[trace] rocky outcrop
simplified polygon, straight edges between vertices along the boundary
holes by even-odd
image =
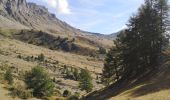
[[[74,35],[75,33],[79,34],[83,33],[78,30],[72,27],[66,23],[61,21],[60,20],[56,18],[54,14],[49,13],[48,9],[43,6],[38,5],[34,3],[27,3],[26,0],[0,0],[0,15],[1,15],[6,18],[14,21],[19,22],[25,26],[26,26],[31,29],[35,29],[44,31],[54,33],[65,34]]]
[[[29,3],[25,1],[27,0],[0,0],[0,28],[20,29],[29,29],[40,30],[47,33],[52,34],[55,36],[61,35],[62,36],[67,37],[71,37],[73,38],[79,36],[86,38],[99,44],[100,45],[106,45],[108,48],[108,44],[112,43],[110,39],[109,43],[107,38],[103,35],[97,34],[95,34],[77,29],[62,21],[57,18],[56,17],[55,15],[50,13],[46,7],[38,5],[34,3]]]

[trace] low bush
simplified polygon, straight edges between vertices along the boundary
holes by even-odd
[[[75,92],[75,94],[68,97],[68,100],[79,100],[80,94],[81,93]]]
[[[71,92],[68,90],[64,90],[63,95],[63,97],[67,97],[71,96]]]
[[[8,83],[9,84],[13,84],[13,79],[14,81],[13,77],[11,68],[10,70],[9,68],[4,75],[4,81],[5,79]]]
[[[40,53],[42,54],[38,55],[38,59],[37,57],[38,60],[43,62],[44,60],[45,62],[45,58],[44,54]]]

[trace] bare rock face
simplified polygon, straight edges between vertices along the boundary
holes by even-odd
[[[42,30],[47,32],[63,34],[66,33],[67,30],[68,34],[75,34],[77,32],[79,35],[81,32],[67,24],[61,21],[55,17],[55,15],[48,12],[48,9],[43,6],[36,5],[35,3],[27,3],[26,0],[0,0],[0,15],[1,15],[9,20],[15,21],[20,23],[24,26],[29,27],[27,28],[33,29]]]
[[[39,30],[55,35],[60,35],[70,37],[82,36],[82,37],[90,39],[92,41],[99,42],[103,44],[104,43],[103,41],[108,41],[108,37],[107,39],[105,36],[97,34],[95,34],[77,29],[58,19],[55,15],[50,13],[46,7],[38,5],[34,3],[29,3],[25,0],[0,0],[0,28],[20,29],[32,29]],[[98,41],[101,40],[103,40],[102,41]],[[105,44],[108,45],[108,43]]]

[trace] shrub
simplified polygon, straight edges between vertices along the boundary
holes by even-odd
[[[65,65],[64,68],[63,74],[65,74],[65,78],[77,81],[80,79],[80,74],[78,69],[76,68],[72,68],[74,67],[68,68],[70,67]]]
[[[92,80],[92,78],[89,71],[86,69],[82,69],[80,75],[81,78],[80,79],[79,88],[80,86],[81,90],[85,90],[87,93],[92,91],[93,87]]]
[[[76,81],[80,79],[80,77],[79,70],[75,68],[73,73],[74,77],[74,78]]]
[[[81,93],[75,92],[75,94],[70,96],[68,99],[69,100],[79,100],[80,94]]]
[[[67,90],[64,90],[63,95],[63,97],[69,97],[71,94],[71,92]]]
[[[8,83],[9,84],[13,84],[13,79],[12,70],[10,69],[8,69],[5,74],[4,77],[4,78]]]
[[[65,78],[70,79],[74,79],[74,76],[72,70],[71,70],[68,68],[66,68],[65,75],[66,73]]]
[[[21,59],[23,57],[20,55],[18,55],[17,58]]]
[[[44,61],[45,59],[44,53],[43,55],[41,52],[40,56],[39,54],[37,59],[40,61]]]
[[[75,92],[75,94],[73,95],[75,95],[79,98],[80,97],[80,93],[79,92]]]
[[[25,78],[25,82],[27,85],[29,89],[33,89],[33,95],[37,97],[50,96],[53,94],[54,90],[54,84],[47,73],[46,73],[44,69],[38,66],[34,68],[31,70],[32,71],[26,73]]]
[[[106,49],[102,47],[99,47],[98,53],[99,52],[101,54],[106,54]]]

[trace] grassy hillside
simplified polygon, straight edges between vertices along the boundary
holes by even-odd
[[[164,54],[163,61],[161,65],[160,64],[159,69],[157,69],[141,77],[140,78],[130,82],[127,82],[127,81],[120,84],[116,84],[108,87],[108,88],[103,89],[98,92],[97,91],[87,96],[89,97],[85,98],[88,100],[92,100],[95,98],[98,100],[108,100],[106,99],[113,100],[169,100],[170,98],[169,96],[170,92],[170,50],[167,50]]]
[[[160,69],[158,69],[157,73],[153,73],[147,80],[146,76],[145,79],[141,84],[138,84],[135,86],[126,90],[114,97],[111,97],[110,100],[127,100],[131,99],[138,100],[169,100],[170,98],[169,93],[170,95],[170,66],[169,68],[170,64],[170,61],[169,60],[167,61],[162,65]]]
[[[52,79],[55,78],[56,82],[56,86],[59,90],[62,95],[63,91],[67,89],[73,93],[75,92],[79,92],[81,96],[86,94],[85,92],[80,90],[79,87],[79,81],[77,81],[65,77],[65,74],[62,74],[66,67],[67,68],[71,70],[74,69],[79,69],[77,70],[85,69],[89,70],[93,78],[93,82],[94,86],[93,90],[97,90],[102,89],[103,85],[97,82],[100,81],[95,77],[99,76],[99,78],[102,71],[103,63],[103,58],[86,55],[84,55],[74,52],[67,52],[61,49],[57,49],[55,50],[48,48],[48,46],[53,43],[51,41],[48,45],[48,41],[43,42],[43,43],[47,43],[47,45],[39,45],[31,43],[29,43],[26,41],[21,40],[13,36],[17,33],[21,31],[15,30],[8,30],[4,29],[0,31],[0,72],[4,74],[4,70],[3,70],[6,65],[11,69],[12,69],[17,80],[20,80],[23,75],[20,73],[23,73],[30,70],[34,67],[38,65],[39,65],[46,69]],[[44,62],[40,62],[37,58],[40,54],[43,54],[45,58]],[[0,94],[0,96],[3,95],[8,94],[9,90],[2,88],[5,83],[2,83],[0,87],[1,88],[7,92],[3,92],[6,94]],[[45,34],[46,38],[50,37],[56,41],[56,37],[51,37],[51,35],[46,35]],[[34,39],[43,40],[41,39],[43,38],[40,37],[36,38],[32,38]],[[32,33],[27,33],[28,37]],[[59,39],[64,39],[64,36]],[[86,47],[81,48],[84,48],[91,49],[85,46]],[[6,97],[10,97],[10,95]],[[39,36],[43,36],[43,33],[42,35]],[[96,49],[95,52],[97,52]],[[92,44],[87,44],[90,45]]]

